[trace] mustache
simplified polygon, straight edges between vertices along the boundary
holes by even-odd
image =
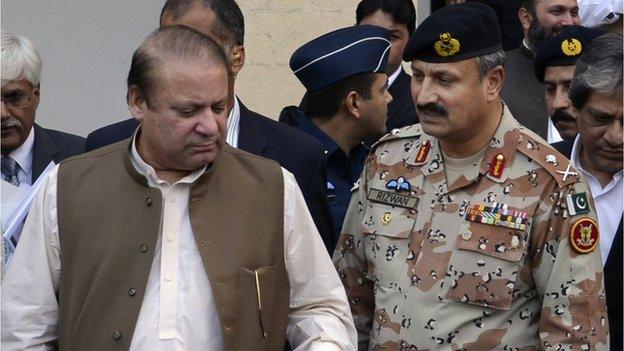
[[[551,122],[556,123],[562,121],[569,121],[567,120],[575,121],[575,118],[571,115],[565,111],[561,110],[556,110],[551,117]]]
[[[1,123],[1,127],[2,129],[14,127],[22,127],[22,124],[20,120],[14,117],[9,117],[7,118],[2,120]]]
[[[418,105],[416,106],[418,111],[421,112],[431,115],[442,117],[446,117],[448,116],[448,112],[445,107],[442,106],[434,103],[431,103],[423,105]]]

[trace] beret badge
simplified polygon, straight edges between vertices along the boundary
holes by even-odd
[[[568,38],[570,39],[565,39],[562,41],[561,48],[562,52],[567,56],[575,56],[579,55],[582,51],[582,45],[580,41],[578,39],[574,38]]]
[[[460,43],[456,38],[452,38],[451,34],[447,32],[448,33],[443,33],[438,36],[440,40],[435,42],[434,47],[437,54],[442,57],[447,57],[455,55],[460,49]]]

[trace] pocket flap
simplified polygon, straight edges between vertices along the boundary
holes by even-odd
[[[462,250],[469,250],[477,252],[504,260],[517,262],[521,260],[525,252],[527,239],[527,232],[516,229],[474,222],[467,222],[461,226],[459,235],[457,238],[457,247]]]

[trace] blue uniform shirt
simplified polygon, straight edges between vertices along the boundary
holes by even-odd
[[[330,209],[334,225],[335,239],[339,237],[344,219],[351,197],[351,190],[362,172],[365,160],[370,150],[363,143],[352,150],[349,156],[325,133],[312,122],[308,117],[300,113],[297,119],[296,128],[301,130],[314,137],[322,143],[326,151],[327,189],[327,199]]]

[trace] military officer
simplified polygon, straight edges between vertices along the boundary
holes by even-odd
[[[575,69],[575,64],[578,58],[582,56],[589,47],[593,39],[606,32],[600,29],[587,28],[580,26],[568,26],[560,33],[545,43],[538,53],[535,60],[535,74],[538,81],[544,84],[545,90],[545,100],[549,118],[549,135],[555,134],[550,140],[573,140],[578,132],[575,115],[575,111],[568,96],[568,92]]]
[[[600,250],[596,250],[599,237],[595,208],[587,186],[567,160],[536,134],[521,126],[502,103],[499,94],[504,75],[501,39],[494,12],[483,4],[467,3],[442,8],[426,19],[411,38],[404,53],[404,59],[413,63],[412,94],[421,123],[407,127],[385,136],[373,148],[363,171],[358,189],[354,191],[334,257],[334,261],[345,286],[358,332],[360,350],[604,350],[608,350],[608,325]]]
[[[305,44],[294,52],[290,61],[290,66],[296,76],[307,89],[308,114],[295,110],[292,116],[297,119],[296,127],[320,141],[325,146],[327,161],[327,198],[334,224],[335,234],[333,242],[337,241],[350,199],[350,191],[360,175],[369,149],[363,141],[372,139],[376,140],[385,134],[388,105],[392,100],[388,87],[388,77],[385,73],[390,47],[390,32],[384,28],[371,25],[361,25],[344,28],[328,33]]]

